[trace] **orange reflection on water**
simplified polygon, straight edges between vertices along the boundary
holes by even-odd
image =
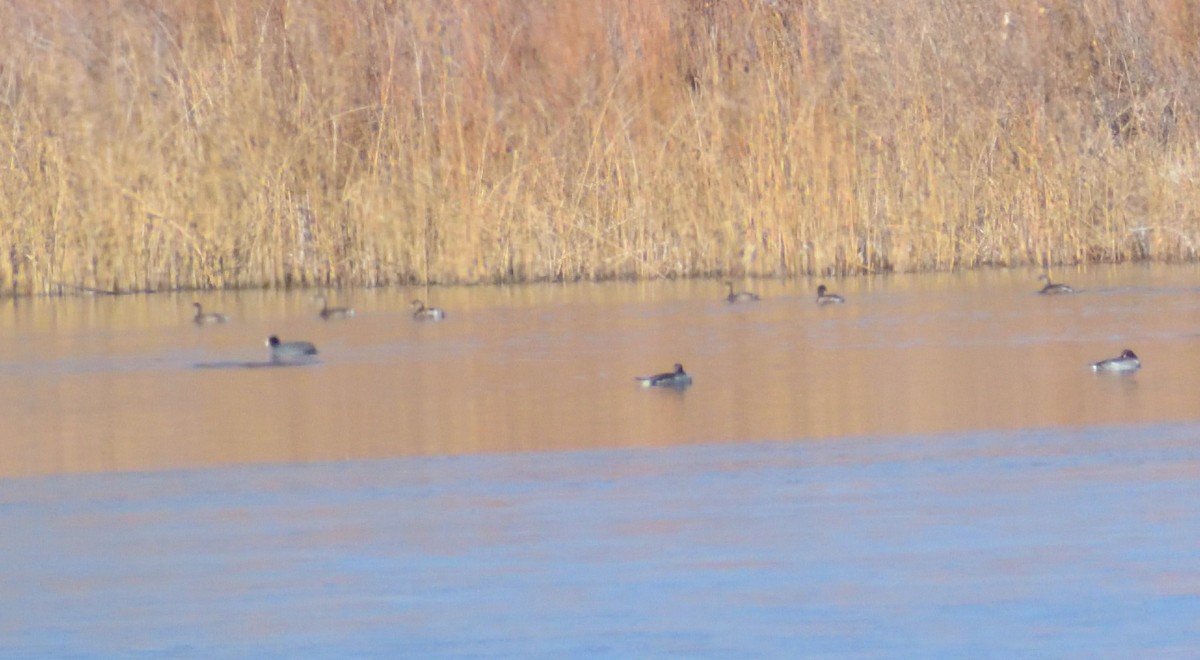
[[[6,476],[77,472],[178,469],[232,464],[322,461],[407,456],[933,433],[970,430],[1133,423],[1197,418],[1195,367],[1200,361],[1200,271],[1192,267],[1123,267],[1054,274],[1084,290],[1076,296],[1037,297],[1036,273],[1011,271],[870,278],[829,282],[849,303],[819,308],[812,299],[816,281],[737,283],[764,296],[760,303],[727,305],[720,281],[339,292],[330,302],[358,307],[356,319],[326,322],[318,319],[310,293],[249,292],[202,296],[206,308],[233,316],[229,324],[199,328],[189,322],[192,298],[172,295],[7,302],[0,309],[0,474]],[[320,364],[292,368],[194,368],[198,364],[265,360],[267,334],[314,341],[321,349]],[[640,389],[633,376],[667,370],[682,361],[697,383],[685,392]],[[1127,347],[1136,349],[1146,366],[1133,376],[1094,375],[1085,366]],[[415,323],[407,314],[413,296],[447,308],[450,317],[442,323]]]

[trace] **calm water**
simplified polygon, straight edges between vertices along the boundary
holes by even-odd
[[[206,307],[233,315],[229,325],[198,328],[190,323],[192,297],[166,296],[23,301],[0,306],[0,418],[6,420],[0,475],[156,470],[229,465],[532,450],[662,446],[762,439],[804,439],[1196,420],[1200,356],[1200,268],[1122,268],[1068,274],[1084,292],[1070,297],[1037,297],[1033,274],[1007,272],[834,281],[850,303],[819,309],[805,283],[755,283],[763,302],[728,306],[720,283],[622,284],[460,289],[433,292],[451,316],[443,323],[414,323],[406,312],[413,290],[361,291],[331,297],[358,307],[358,319],[321,322],[309,294],[256,293],[201,297]],[[267,334],[316,342],[321,364],[301,369],[197,369],[195,365],[263,361]],[[667,370],[678,360],[695,376],[696,385],[684,393],[639,390],[633,376]],[[1086,364],[1118,353],[1126,346],[1137,350],[1147,368],[1130,378],[1097,378]]]
[[[0,649],[5,656],[145,653],[194,656],[301,655],[695,656],[918,655],[1188,656],[1200,645],[1200,539],[1199,268],[1128,267],[1054,273],[1084,291],[1070,297],[1037,297],[1034,274],[1006,272],[830,281],[849,303],[818,309],[808,282],[744,282],[765,297],[759,304],[727,306],[719,282],[344,292],[330,302],[357,306],[359,318],[327,323],[317,319],[309,294],[246,293],[202,296],[206,307],[235,317],[229,325],[198,328],[189,323],[192,297],[163,296],[4,302],[0,314]],[[265,360],[264,337],[315,341],[320,363],[287,369],[196,368]],[[665,370],[682,361],[697,383],[685,392],[639,389],[632,377]],[[1127,376],[1093,375],[1086,365],[1129,347],[1142,357],[1144,369]],[[411,323],[406,304],[417,293],[448,309],[451,318],[439,324]]]

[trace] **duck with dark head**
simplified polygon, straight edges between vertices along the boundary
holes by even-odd
[[[830,293],[825,285],[822,284],[817,287],[817,296],[816,301],[818,305],[840,304],[845,302],[845,300],[842,296],[835,293]]]
[[[1099,372],[1103,371],[1108,372],[1130,372],[1140,369],[1140,361],[1137,355],[1131,349],[1124,349],[1119,356],[1095,362],[1090,365],[1093,371]]]
[[[196,325],[208,325],[212,324],[225,323],[229,321],[229,317],[227,315],[215,312],[205,313],[200,302],[194,302],[193,306],[195,310],[195,314],[192,320]]]
[[[329,307],[326,298],[322,295],[314,296],[314,300],[320,302],[322,307],[319,313],[319,317],[324,320],[347,319],[355,317],[355,310],[350,307]]]
[[[673,371],[647,376],[642,376],[636,377],[643,387],[667,387],[681,389],[691,386],[693,381],[691,376],[685,372],[681,363],[675,363]]]
[[[1066,284],[1052,282],[1048,274],[1041,274],[1038,279],[1039,282],[1044,281],[1045,285],[1038,292],[1039,294],[1046,295],[1067,294],[1076,292],[1073,288]]]
[[[727,293],[725,300],[730,303],[751,302],[760,300],[759,296],[751,292],[744,291],[740,292],[735,292],[733,283],[730,281],[726,281]]]
[[[318,351],[312,343],[305,341],[298,341],[282,342],[276,335],[272,335],[266,340],[266,345],[269,349],[272,363],[283,363],[309,360],[313,356],[317,355]]]
[[[446,318],[445,310],[435,307],[426,307],[423,301],[419,299],[414,299],[411,303],[412,315],[415,321],[439,321]]]

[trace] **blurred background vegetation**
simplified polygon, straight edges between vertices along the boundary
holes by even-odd
[[[1194,260],[1200,232],[1200,79],[1200,9],[1188,0],[954,1],[891,4],[865,0],[363,0],[355,2],[192,0],[5,0],[0,6],[0,140],[0,290],[16,294],[238,287],[331,286],[713,276],[778,277],[1149,260]]]

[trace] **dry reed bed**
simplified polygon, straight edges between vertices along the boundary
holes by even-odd
[[[0,145],[6,166],[0,185],[0,289],[17,294],[177,288],[490,282],[556,279],[725,275],[782,276],[1147,259],[1192,260],[1200,234],[1198,139],[1200,16],[1186,0],[1128,4],[1113,1],[881,3],[865,0],[624,1],[604,0],[443,0],[237,3],[221,0],[174,3],[10,0],[0,10]]]

